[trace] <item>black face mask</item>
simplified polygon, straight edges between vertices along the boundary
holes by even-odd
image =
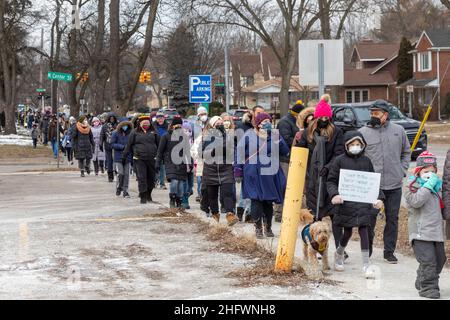
[[[330,123],[330,121],[329,120],[325,120],[319,119],[317,123],[318,123],[318,127],[319,129],[323,129],[327,127]]]
[[[370,121],[369,122],[370,125],[374,127],[382,126],[381,125],[381,120],[379,118],[375,117],[371,117]]]
[[[220,125],[216,126],[216,129],[223,133],[224,131],[225,133],[225,129],[224,125]]]

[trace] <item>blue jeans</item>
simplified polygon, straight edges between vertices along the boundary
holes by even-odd
[[[58,155],[58,145],[57,140],[56,138],[52,138],[51,141],[52,148],[55,159]]]
[[[159,175],[159,182],[160,186],[164,186],[165,184],[165,176],[166,178],[165,166],[162,162],[162,160],[160,164]]]
[[[239,196],[239,201],[237,207],[240,208],[244,208],[245,213],[246,212],[250,212],[251,202],[251,200],[249,199],[245,199],[242,197],[243,191],[243,186],[241,182],[241,190]]]
[[[201,193],[202,177],[203,176],[198,176],[196,177],[197,181],[197,191],[198,197],[201,197],[202,193]]]
[[[106,160],[105,164],[107,171],[110,175],[114,172],[113,158],[112,149],[105,149],[105,156]]]
[[[186,182],[182,180],[172,179],[171,178],[170,187],[170,192],[171,194],[175,194],[179,199],[183,198],[185,186]]]
[[[182,205],[186,208],[189,207],[189,198],[191,194],[193,191],[193,183],[194,178],[193,173],[188,173],[188,178],[184,185],[184,193],[182,201]]]

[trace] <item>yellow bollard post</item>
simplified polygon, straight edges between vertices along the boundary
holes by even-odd
[[[428,120],[429,114],[430,114],[432,110],[432,106],[430,105],[429,105],[426,113],[420,127],[418,132],[411,147],[411,151],[412,153],[415,149],[422,133],[426,122]]]
[[[299,213],[302,205],[302,200],[306,174],[308,157],[309,150],[305,148],[293,147],[291,153],[290,165],[284,202],[282,223],[275,266],[275,271],[280,271],[291,272],[292,270],[293,263],[300,219]]]

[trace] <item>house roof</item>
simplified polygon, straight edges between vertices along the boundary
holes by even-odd
[[[437,79],[417,79],[413,78],[409,80],[399,85],[398,84],[398,88],[406,88],[406,86],[412,85],[412,86],[421,88],[426,87],[436,87],[440,86],[437,83]]]
[[[432,30],[428,30],[424,31],[421,37],[421,38],[425,35],[426,35],[434,47],[450,47],[450,30],[448,29],[434,29]]]
[[[357,53],[361,61],[383,61],[391,57],[396,53],[398,53],[400,45],[399,43],[376,43],[372,41],[362,41],[355,45],[354,49]]]
[[[275,77],[281,77],[281,70],[279,62],[275,54],[271,48],[267,46],[261,47],[261,51],[262,65],[264,73],[264,78],[269,81],[270,77],[268,76]],[[296,57],[295,65],[294,66],[292,75],[298,75],[298,57]]]
[[[275,78],[277,79],[273,79],[262,82],[248,87],[242,88],[242,92],[251,93],[257,93],[265,90],[266,89],[273,87],[276,89],[271,93],[279,93],[281,88],[281,79],[279,78]],[[291,79],[291,82],[290,91],[300,91],[303,89],[302,88],[295,79]]]
[[[368,86],[381,85],[386,86],[392,84],[396,82],[392,75],[389,71],[379,71],[373,74],[374,68],[372,69],[360,69],[344,70],[344,86]]]

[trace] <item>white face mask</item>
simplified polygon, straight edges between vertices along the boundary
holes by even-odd
[[[200,117],[200,121],[204,123],[206,123],[208,119],[208,116],[206,115],[204,115]]]
[[[359,154],[363,151],[362,147],[358,145],[359,146],[350,146],[349,148],[349,152],[354,155],[358,155]]]
[[[426,172],[428,173],[424,173],[420,175],[421,179],[426,180],[424,181],[428,181],[431,177],[433,174],[433,172]]]

